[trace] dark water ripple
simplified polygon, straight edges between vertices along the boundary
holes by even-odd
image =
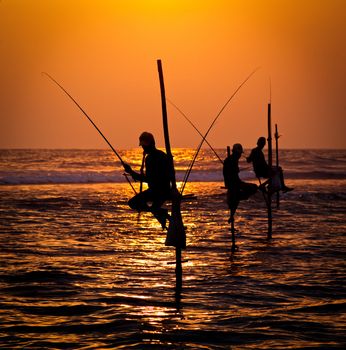
[[[199,194],[199,198],[183,203],[184,221],[187,227],[188,248],[183,254],[184,281],[181,294],[175,294],[174,251],[163,244],[165,235],[149,214],[138,215],[127,210],[126,201],[130,194],[125,184],[86,185],[2,186],[0,201],[0,241],[1,245],[0,274],[0,347],[14,349],[260,349],[343,349],[346,343],[345,320],[346,299],[345,278],[345,223],[346,191],[344,182],[294,180],[295,191],[283,196],[279,210],[274,208],[274,232],[272,241],[266,241],[266,210],[260,194],[243,203],[239,208],[236,220],[238,251],[232,255],[224,193],[218,183],[192,183],[188,190]]]

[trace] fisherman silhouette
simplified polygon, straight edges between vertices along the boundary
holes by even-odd
[[[143,149],[143,154],[145,166],[145,171],[138,173],[132,170],[131,166],[125,163],[124,166],[125,171],[132,176],[135,181],[140,181],[148,183],[148,189],[142,191],[129,200],[128,204],[133,209],[139,211],[146,211],[151,212],[160,223],[164,230],[166,227],[166,222],[170,217],[167,209],[161,207],[171,196],[171,189],[172,171],[167,156],[163,151],[156,149],[154,136],[148,132],[143,132],[139,138],[139,144]],[[149,207],[148,202],[152,203]]]
[[[260,185],[260,189],[266,189],[269,184],[269,177],[277,178],[278,176],[279,180],[278,184],[273,186],[272,191],[273,192],[280,190],[284,192],[292,191],[293,189],[286,186],[284,180],[283,172],[281,167],[274,167],[270,168],[266,161],[264,156],[263,149],[266,143],[266,140],[263,136],[258,138],[257,147],[253,148],[249,156],[246,158],[248,163],[252,162],[255,174],[258,179],[263,178],[268,179],[267,181]]]
[[[227,157],[224,161],[223,170],[224,182],[227,189],[227,202],[229,207],[231,211],[231,216],[229,222],[232,220],[240,201],[248,199],[252,195],[256,193],[258,186],[255,184],[242,181],[239,176],[239,166],[238,162],[243,152],[243,148],[241,144],[237,143],[233,145],[232,154],[227,156]]]

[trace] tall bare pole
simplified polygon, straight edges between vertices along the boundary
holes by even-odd
[[[186,247],[186,240],[185,229],[182,220],[180,205],[181,203],[181,196],[177,190],[176,181],[173,158],[171,150],[169,135],[168,121],[166,101],[164,81],[162,65],[161,60],[157,60],[161,94],[162,112],[163,127],[166,152],[171,166],[172,176],[171,180],[172,182],[172,214],[168,229],[166,241],[166,245],[176,247],[176,292],[179,294],[182,286],[182,271],[181,250]]]
[[[278,141],[279,137],[277,124],[275,124],[275,135],[274,133],[275,138],[275,142],[276,160],[276,169],[280,168],[279,167],[279,148]],[[278,209],[280,206],[280,194],[278,190],[276,193],[276,203]]]
[[[273,187],[272,174],[272,158],[273,160],[272,153],[272,140],[271,119],[271,103],[268,103],[268,140],[267,138],[268,144],[268,164],[270,171],[270,178],[268,196],[267,206],[268,212],[268,229],[267,238],[270,239],[272,238],[272,198],[272,194],[271,192]]]
[[[230,217],[228,221],[231,225],[231,231],[232,245],[231,250],[233,254],[236,250],[235,235],[235,230],[234,221],[235,221],[234,217],[237,207],[234,207],[234,203],[233,202],[229,196],[230,192],[229,194],[230,189],[227,189],[227,197],[229,202],[230,216]],[[230,146],[227,146],[227,157],[229,158],[231,155],[231,151]],[[239,203],[235,204],[238,205],[238,204]]]

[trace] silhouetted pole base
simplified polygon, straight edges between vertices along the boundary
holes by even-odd
[[[231,249],[232,253],[236,251],[237,247],[235,243],[235,236],[234,217],[235,213],[239,204],[239,200],[228,190],[227,195],[228,204],[230,209],[230,217],[228,221],[231,225],[231,229],[232,245]],[[227,156],[230,157],[231,155],[231,151],[230,146],[227,146]]]
[[[235,226],[234,224],[235,220],[234,218],[236,210],[238,206],[239,202],[237,203],[230,203],[231,208],[230,211],[230,216],[228,220],[228,223],[231,224],[231,230],[230,228],[231,233],[232,245],[231,249],[232,253],[236,251],[237,249],[236,243],[235,240]]]
[[[165,243],[166,246],[171,246],[182,249],[186,249],[186,237],[185,228],[183,224],[180,208],[180,202],[179,198],[172,198],[172,211],[170,220],[167,232]]]
[[[176,277],[176,299],[180,294],[182,286],[182,265],[181,250],[186,248],[186,239],[185,228],[183,224],[180,209],[180,204],[179,199],[173,199],[172,204],[172,213],[167,233],[165,244],[167,246],[174,246],[176,249],[176,267],[175,271]]]
[[[181,254],[181,250],[180,248],[176,248],[176,271],[175,269],[176,277],[176,293],[180,294],[182,287],[182,269]]]

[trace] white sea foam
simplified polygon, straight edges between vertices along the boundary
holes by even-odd
[[[99,183],[117,183],[126,182],[120,162],[115,158],[111,152],[104,150],[0,150],[0,184],[5,185],[36,184]],[[285,178],[300,179],[346,179],[346,150],[283,150],[280,155],[281,164],[284,169]],[[201,150],[201,156],[196,161],[193,169],[189,177],[189,182],[223,182],[222,165],[210,150]],[[185,152],[179,151],[174,158],[177,180],[181,181],[184,177],[190,161],[189,157],[193,154],[192,149]],[[122,151],[122,156],[135,170],[139,170],[141,159],[141,150],[132,150]],[[240,177],[246,181],[257,180],[250,166],[243,157],[240,162]]]

